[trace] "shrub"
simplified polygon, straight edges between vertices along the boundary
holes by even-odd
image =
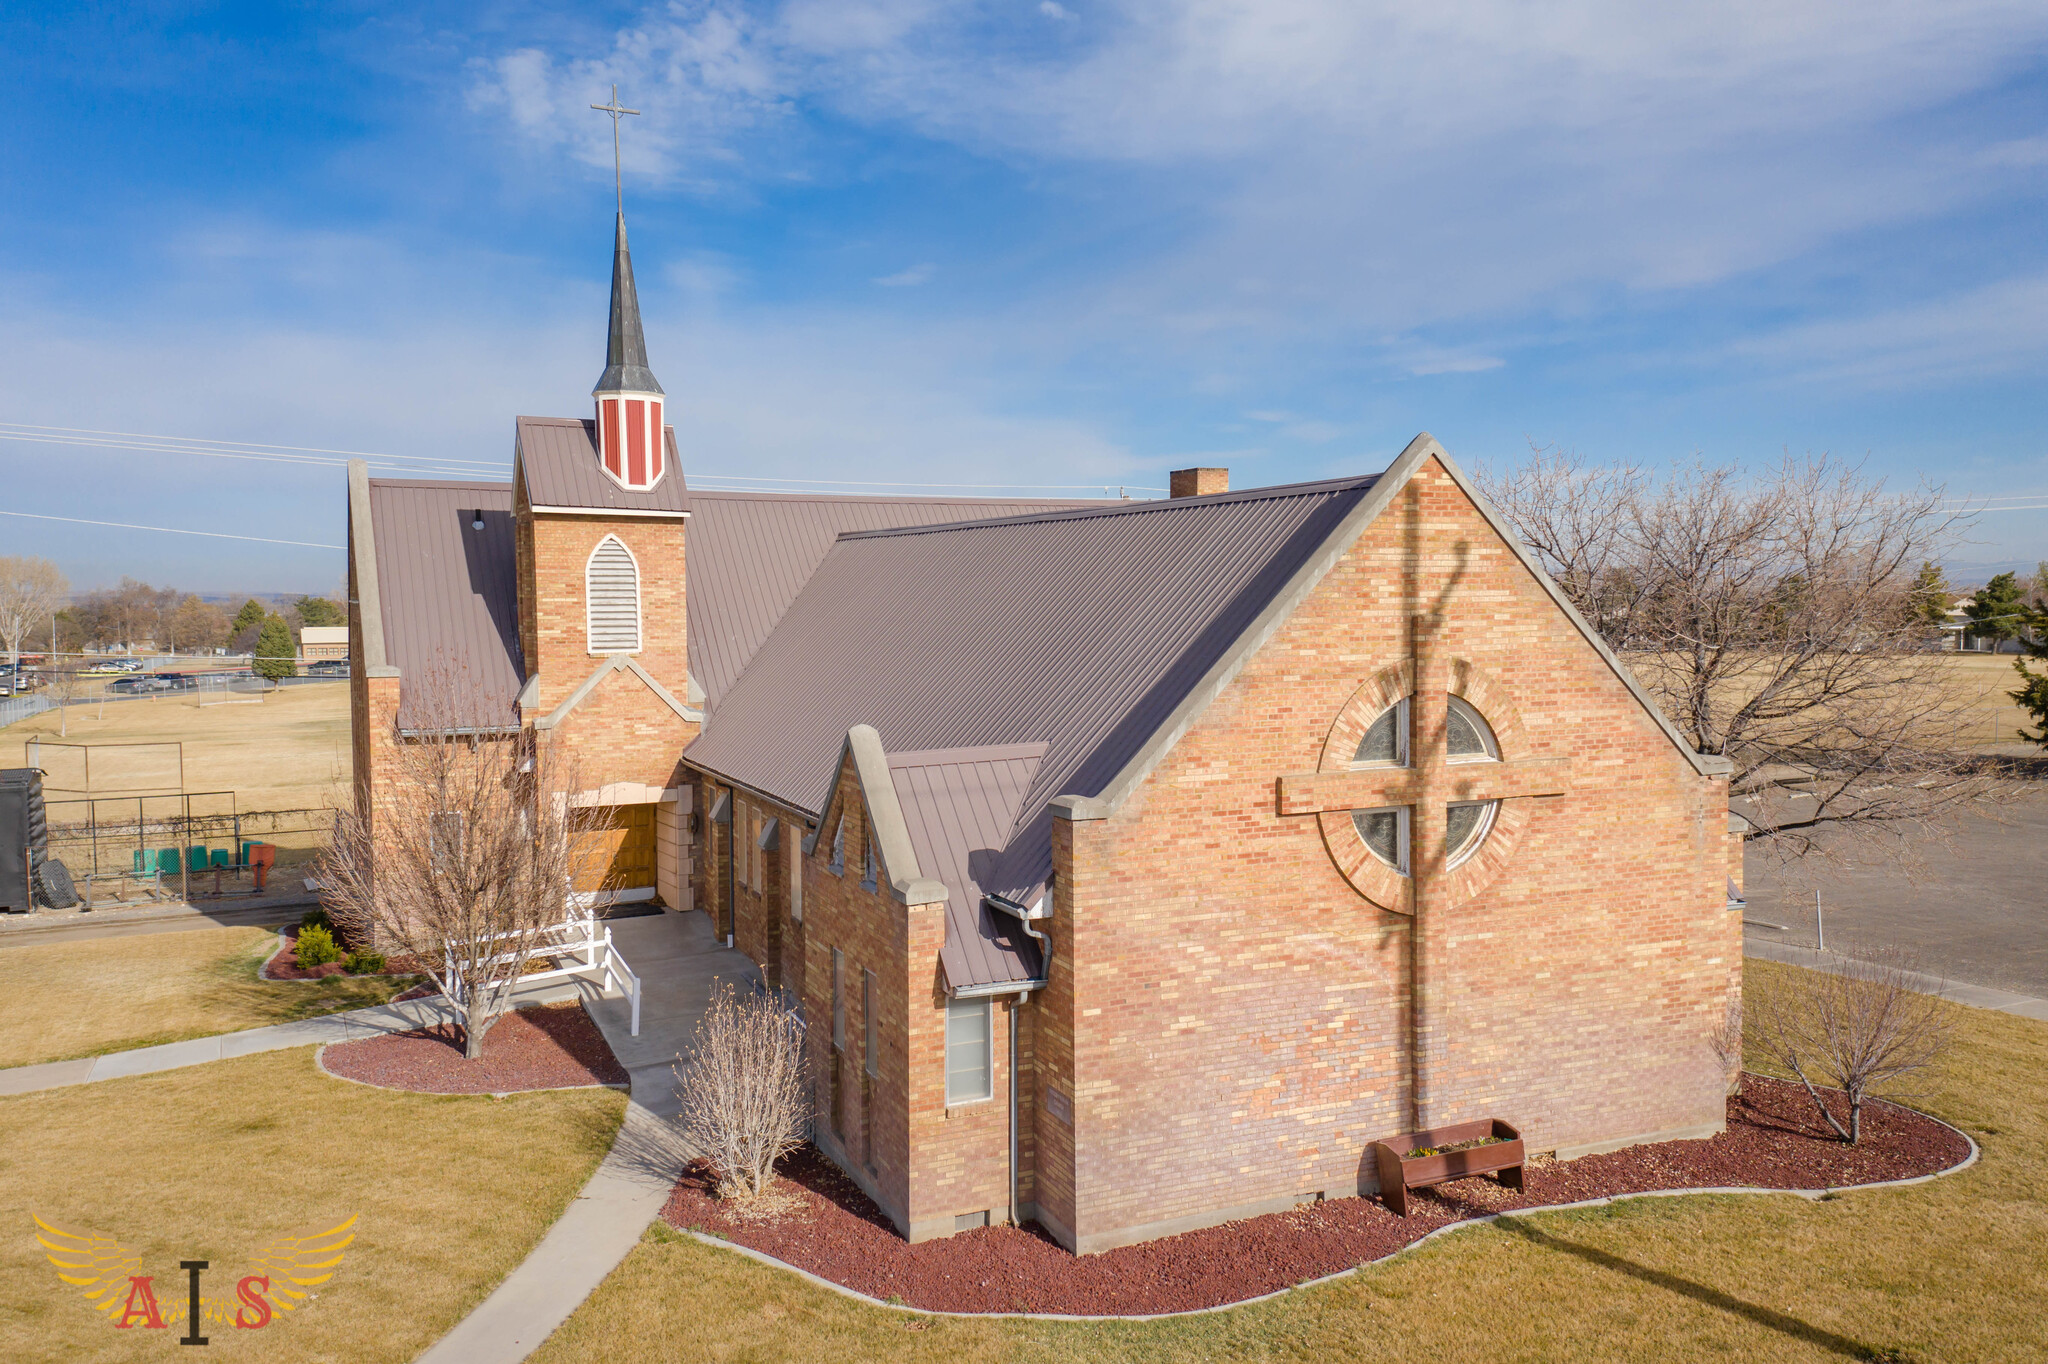
[[[688,1059],[677,1066],[679,1117],[685,1139],[710,1161],[719,1197],[759,1194],[773,1181],[775,1161],[801,1144],[809,1110],[804,1021],[797,1009],[777,995],[738,992],[728,983],[714,998],[699,1024]]]
[[[350,951],[345,960],[345,970],[351,974],[377,974],[385,971],[386,961],[384,954],[364,949]]]
[[[315,908],[302,915],[299,927],[303,929],[313,927],[319,927],[333,933],[334,925],[327,911],[323,908]]]
[[[300,969],[309,969],[341,959],[343,954],[328,929],[316,925],[301,928],[297,939],[296,962]]]

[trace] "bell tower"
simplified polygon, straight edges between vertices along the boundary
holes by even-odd
[[[647,354],[622,210],[617,216],[606,367],[593,390],[599,458],[605,474],[627,490],[644,491],[656,486],[665,475],[664,391],[647,366]]]

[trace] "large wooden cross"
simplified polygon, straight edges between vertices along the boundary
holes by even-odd
[[[1418,650],[1410,715],[1409,761],[1406,767],[1287,774],[1279,779],[1279,814],[1295,816],[1406,806],[1409,812],[1408,905],[1388,907],[1411,914],[1412,1116],[1417,1131],[1436,1125],[1434,1083],[1443,1059],[1443,1039],[1432,988],[1439,947],[1435,910],[1446,908],[1438,891],[1447,870],[1449,804],[1564,795],[1570,763],[1563,757],[1451,763],[1448,744],[1448,663],[1426,648]]]

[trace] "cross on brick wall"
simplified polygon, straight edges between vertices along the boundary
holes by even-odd
[[[1446,1116],[1436,1110],[1435,1082],[1445,1059],[1445,1041],[1433,988],[1442,949],[1441,912],[1450,908],[1442,884],[1449,870],[1449,812],[1452,804],[1561,796],[1565,793],[1570,764],[1565,757],[1452,762],[1449,741],[1449,660],[1430,646],[1433,621],[1415,620],[1414,691],[1410,699],[1410,739],[1405,766],[1289,774],[1278,779],[1278,806],[1282,817],[1403,807],[1409,811],[1410,845],[1406,906],[1387,906],[1412,916],[1410,967],[1411,1034],[1411,1115],[1417,1131],[1439,1124]]]

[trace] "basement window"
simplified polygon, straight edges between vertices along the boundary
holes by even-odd
[[[947,1004],[946,1023],[946,1103],[948,1107],[992,1099],[992,1033],[990,1000],[986,997],[966,999],[950,999]]]

